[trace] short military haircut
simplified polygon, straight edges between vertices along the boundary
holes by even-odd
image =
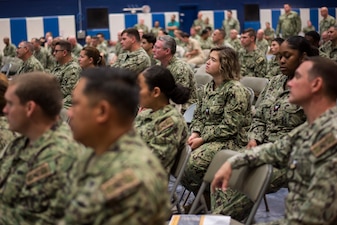
[[[21,44],[22,42],[23,46],[27,48],[27,50],[31,52],[32,54],[34,51],[34,47],[32,43],[27,41],[22,41]]]
[[[90,100],[91,98],[93,102],[105,99],[108,103],[119,111],[121,117],[128,118],[136,116],[139,99],[139,90],[137,82],[137,74],[131,71],[124,69],[120,68],[100,67],[85,69],[81,74],[81,78],[85,78],[86,82],[83,92]]]
[[[40,106],[46,117],[53,119],[60,113],[62,106],[63,96],[60,87],[59,83],[53,75],[41,72],[32,72],[30,73],[22,74],[13,78],[8,84],[16,86],[15,93],[18,97],[22,105],[29,101],[33,101]]]
[[[128,28],[124,30],[123,30],[121,34],[122,36],[125,32],[130,38],[130,36],[135,37],[136,41],[139,42],[140,42],[140,36],[138,30],[134,28]]]
[[[225,29],[220,28],[222,29],[217,29],[219,32],[223,37],[224,39],[226,37],[226,33]]]
[[[244,30],[243,33],[243,34],[248,33],[248,34],[250,37],[254,37],[255,40],[256,38],[256,31],[252,28],[248,28]]]
[[[309,76],[313,78],[317,77],[321,77],[323,80],[323,84],[325,92],[330,98],[336,100],[337,96],[337,72],[336,74],[337,68],[337,62],[335,62],[330,59],[318,56],[312,56],[314,57],[309,57],[305,60],[312,62],[312,66],[310,70],[309,71]]]
[[[142,39],[145,39],[148,43],[152,43],[154,45],[155,44],[157,39],[156,38],[153,34],[149,33],[150,34],[144,34],[142,37]]]
[[[169,35],[166,35],[158,37],[158,40],[163,42],[163,47],[169,49],[170,49],[171,53],[171,55],[174,55],[176,52],[176,42],[173,37],[172,37]]]
[[[62,50],[67,50],[65,51],[71,52],[72,46],[71,48],[71,43],[69,41],[65,40],[60,40],[56,42],[55,45],[55,46],[59,45],[60,46]]]

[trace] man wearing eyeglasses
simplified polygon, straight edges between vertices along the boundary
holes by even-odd
[[[61,40],[56,42],[53,54],[57,63],[56,67],[50,72],[55,75],[60,84],[64,99],[64,107],[68,109],[71,105],[71,93],[73,89],[79,78],[79,75],[81,71],[81,68],[78,63],[72,58],[71,53],[71,43],[65,40]]]
[[[32,43],[24,41],[22,42],[20,42],[16,50],[17,57],[21,59],[23,62],[23,63],[18,70],[16,74],[20,74],[25,73],[36,71],[44,71],[44,68],[40,62],[35,58],[33,54],[34,50]]]

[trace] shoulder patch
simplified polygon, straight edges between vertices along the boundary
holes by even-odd
[[[256,61],[257,64],[258,62],[258,64],[262,62],[263,60],[264,62],[264,58],[263,57],[259,57]]]
[[[26,178],[26,185],[29,185],[34,183],[42,179],[51,175],[52,173],[52,172],[51,168],[50,168],[48,163],[46,162],[32,170],[27,173]]]
[[[172,118],[170,117],[166,119],[160,123],[158,127],[158,131],[160,132],[174,125],[174,122]]]
[[[322,138],[310,148],[313,154],[317,157],[318,157],[324,153],[331,147],[337,144],[337,137],[333,133],[329,133]]]
[[[141,181],[139,180],[131,169],[127,169],[125,170],[119,174],[113,177],[101,185],[100,188],[104,195],[107,200],[116,199],[117,197],[120,198],[124,197],[130,193],[137,187],[141,184]]]

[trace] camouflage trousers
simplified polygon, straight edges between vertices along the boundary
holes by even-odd
[[[232,140],[225,143],[223,142],[215,142],[205,143],[198,148],[193,151],[185,169],[184,174],[182,178],[182,183],[185,188],[192,192],[197,193],[201,185],[204,176],[215,154],[219,151],[223,149],[236,149],[237,147]]]
[[[247,197],[243,194],[237,191],[228,188],[227,192],[218,191],[212,194],[211,200],[212,210],[213,214],[219,214],[228,215],[237,220],[240,221],[244,220],[249,214],[253,206],[253,202]],[[286,169],[278,169],[274,168],[270,186],[266,193],[272,193],[277,191],[281,188],[287,185],[286,173]]]

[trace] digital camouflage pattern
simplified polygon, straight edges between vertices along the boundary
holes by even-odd
[[[272,78],[266,87],[261,93],[259,97],[261,101],[256,110],[248,135],[249,140],[254,139],[259,143],[265,143],[274,142],[278,140],[289,133],[291,130],[305,122],[305,116],[303,111],[299,106],[289,103],[289,90],[285,88],[287,80],[287,76],[283,75],[279,75]],[[238,220],[242,220],[248,216],[254,203],[240,192],[229,189],[229,192],[217,192],[214,197],[215,201],[211,203],[214,208],[213,213],[228,215]],[[269,189],[268,188],[267,193],[275,192],[287,184],[286,173],[285,167],[274,167]]]
[[[115,63],[111,65],[113,67],[129,69],[129,70],[133,71],[138,74],[140,73],[151,65],[151,63],[150,58],[146,52],[143,48],[139,48],[139,49],[133,52],[128,52],[119,54],[117,59]]]
[[[230,30],[235,29],[240,35],[240,22],[236,19],[232,17],[231,19],[227,19],[223,20],[222,25],[222,29],[224,29],[226,33],[226,37],[227,36],[230,34]]]
[[[259,50],[266,55],[268,52],[269,44],[267,40],[265,39],[261,39],[263,40],[256,40],[256,45]]]
[[[62,90],[64,101],[63,99],[64,107],[68,109],[71,105],[71,95],[74,87],[78,81],[81,70],[81,68],[77,62],[73,59],[67,63],[63,65],[57,64],[57,66],[50,72],[55,76],[59,83],[61,87],[61,92]]]
[[[200,99],[198,101],[191,125],[191,131],[199,133],[204,141],[202,145],[193,151],[188,163],[181,183],[190,191],[197,192],[202,182],[203,177],[214,155],[221,149],[229,149],[236,150],[243,147],[247,144],[247,131],[251,121],[251,114],[250,95],[243,85],[238,81],[231,80],[223,83],[221,86],[214,90],[214,80],[206,84],[202,91]]]
[[[46,48],[42,47],[41,47],[39,51],[34,50],[34,57],[40,62],[44,69],[48,68],[47,67],[49,54],[50,54]]]
[[[320,34],[321,34],[325,31],[327,31],[330,27],[335,25],[336,23],[336,22],[335,18],[330,15],[328,15],[327,18],[322,18],[322,19],[319,23],[320,30]]]
[[[0,150],[1,150],[11,142],[17,135],[9,129],[9,126],[6,117],[2,116],[0,116]]]
[[[32,55],[32,56],[28,58],[25,62],[22,63],[16,74],[20,74],[27,73],[35,71],[44,71],[44,69],[41,63]]]
[[[234,40],[230,38],[226,41],[229,42],[227,43],[231,45],[233,49],[236,49],[234,50],[238,53],[239,51],[242,47],[241,43],[239,39],[234,39]]]
[[[198,40],[201,48],[201,49],[205,50],[203,49],[211,49],[213,42],[211,38],[210,37],[205,40],[202,38],[201,38]]]
[[[254,139],[259,143],[263,143],[274,142],[285,135],[293,129],[301,124],[305,121],[305,116],[302,108],[296,105],[289,103],[288,99],[289,97],[289,89],[285,87],[288,79],[287,75],[277,75],[272,78],[267,85],[265,89],[261,92],[259,96],[260,100],[259,106],[257,108],[248,134],[249,140]]]
[[[294,36],[298,35],[301,30],[301,20],[299,16],[296,12],[292,11],[288,13],[290,14],[283,14],[279,17],[278,24],[276,30],[276,36],[280,37],[280,34],[282,34],[282,38],[286,39],[292,36]]]
[[[139,32],[139,30],[143,30],[144,35],[145,34],[149,33],[149,29],[147,25],[143,24],[135,24],[134,28],[138,30]]]
[[[281,166],[287,169],[287,173],[289,192],[285,202],[285,218],[281,220],[272,222],[267,224],[274,225],[291,225],[309,224],[316,225],[320,224],[331,225],[335,225],[337,216],[337,188],[336,184],[337,180],[337,174],[336,170],[337,166],[337,107],[335,106],[321,115],[311,124],[307,122],[296,128],[287,134],[281,139],[272,144],[271,143],[259,146],[252,150],[246,151],[246,155],[242,156],[236,156],[229,159],[233,169],[238,168],[244,165],[248,165],[252,167],[267,163],[277,167]]]
[[[275,30],[272,28],[265,28],[264,31],[264,35],[267,40],[269,44],[270,45],[272,41],[275,37]]]
[[[323,57],[328,58],[332,60],[337,62],[337,45],[334,46],[332,42],[330,41],[329,41],[325,43],[319,48],[319,55]]]
[[[187,103],[185,103],[182,107],[182,114],[189,106],[197,101],[196,82],[194,77],[194,73],[190,66],[185,62],[183,60],[176,58],[178,57],[173,56],[169,62],[167,67],[166,68],[170,71],[174,78],[176,83],[178,83],[185,87],[189,88],[190,90],[190,98]]]
[[[266,55],[261,51],[262,50],[256,49],[251,52],[247,52],[244,48],[241,48],[238,53],[240,65],[241,65],[241,75],[243,76],[262,77],[266,77],[267,61]]]
[[[9,44],[8,46],[6,45],[3,50],[3,56],[7,56],[14,57],[16,56],[16,46],[13,44]]]
[[[310,31],[316,31],[316,29],[313,25],[309,27],[309,26],[303,28],[302,32],[305,34]]]
[[[23,136],[17,138],[6,148],[1,151],[0,164],[0,215],[0,224],[9,224],[13,225],[20,224],[55,224],[56,219],[62,216],[65,206],[64,201],[60,201],[59,197],[63,198],[65,194],[61,191],[66,184],[70,182],[68,175],[74,163],[83,149],[73,140],[70,129],[66,123],[59,123],[46,132],[35,141],[29,144],[29,139]]]
[[[109,225],[113,224],[124,225],[138,225],[142,224],[153,225],[164,225],[170,213],[167,175],[156,156],[155,157],[146,145],[134,131],[131,131],[126,134],[122,135],[115,143],[111,145],[107,151],[100,155],[97,155],[93,152],[87,152],[82,158],[75,170],[72,176],[73,182],[66,193],[70,201],[69,205],[65,210],[65,216],[59,223],[59,225],[69,224],[70,225],[76,224]]]
[[[278,59],[274,54],[270,60],[269,62],[268,60],[267,69],[267,73],[265,77],[269,79],[270,79],[275,76],[278,75],[282,74],[282,72],[281,72],[279,63]]]
[[[135,120],[135,127],[137,132],[145,142],[153,153],[160,159],[162,165],[166,171],[168,175],[169,175],[173,165],[175,164],[177,153],[185,150],[188,132],[186,123],[181,113],[172,105],[168,105],[163,108],[156,111],[149,109],[143,111],[138,114]]]

